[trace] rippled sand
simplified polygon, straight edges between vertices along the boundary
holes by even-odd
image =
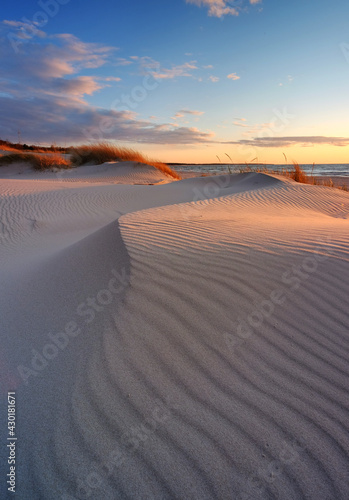
[[[339,190],[298,184],[278,177],[254,173],[185,179],[173,182],[151,167],[141,172],[131,164],[118,169],[110,163],[97,173],[82,167],[74,176],[48,174],[43,181],[19,172],[0,180],[1,348],[2,393],[17,390],[18,460],[17,499],[220,499],[345,500],[349,498],[349,349],[348,286],[349,195]]]

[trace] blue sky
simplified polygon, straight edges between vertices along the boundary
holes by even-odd
[[[111,139],[167,161],[215,162],[227,152],[235,161],[248,162],[257,157],[259,161],[283,163],[283,152],[291,159],[310,163],[349,162],[349,130],[347,125],[349,66],[349,3],[343,0],[331,3],[320,0],[316,2],[263,0],[195,0],[109,1],[51,0],[35,2],[20,0],[2,5],[0,29],[0,138],[16,140],[20,129],[22,141],[30,143],[71,145]]]

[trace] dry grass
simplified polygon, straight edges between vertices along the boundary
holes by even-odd
[[[15,163],[27,163],[31,164],[34,169],[42,171],[54,168],[70,168],[71,164],[69,160],[66,159],[61,155],[57,153],[51,154],[42,155],[30,153],[12,153],[14,154],[3,155],[0,159],[0,165],[7,165]]]
[[[130,161],[146,165],[154,166],[154,167],[173,179],[181,179],[180,175],[165,164],[148,158],[142,154],[131,149],[115,146],[108,143],[99,143],[91,145],[85,145],[73,148],[69,152],[71,156],[70,161],[63,157],[60,153],[56,152],[48,154],[41,154],[22,152],[16,152],[0,156],[0,165],[8,165],[13,163],[26,162],[31,164],[34,169],[42,171],[54,168],[65,168],[76,167],[90,163],[98,165],[110,161]]]
[[[314,178],[308,177],[307,175],[297,162],[293,162],[294,171],[290,173],[290,178],[291,178],[295,181],[301,183],[309,184],[309,183],[313,184]]]
[[[72,164],[75,166],[83,165],[89,163],[96,165],[111,161],[130,161],[153,166],[167,175],[175,179],[181,179],[180,175],[175,172],[167,165],[161,162],[155,161],[148,158],[142,154],[134,150],[128,148],[120,147],[107,143],[99,143],[95,144],[78,146],[70,150]]]
[[[249,172],[254,172],[270,174],[278,175],[282,175],[288,178],[292,179],[296,182],[307,184],[324,186],[329,187],[333,187],[344,191],[348,191],[348,187],[345,185],[336,185],[331,178],[327,180],[318,179],[312,175],[307,175],[306,173],[297,162],[293,162],[293,169],[285,168],[281,170],[272,170],[266,167],[261,166],[257,167],[252,167],[248,164],[244,167],[240,167],[239,171],[240,173]],[[314,165],[313,164],[312,174],[314,169]]]
[[[8,145],[3,144],[1,145],[0,146],[0,150],[5,151],[15,152],[19,152],[20,150]]]
[[[3,155],[0,159],[0,165],[9,165],[13,163],[18,163],[27,162],[32,163],[32,157],[33,155],[29,153],[12,153],[14,154]]]
[[[46,170],[54,168],[66,169],[71,168],[71,162],[58,153],[52,154],[44,154],[46,155],[33,154],[34,159],[32,163],[34,170]]]

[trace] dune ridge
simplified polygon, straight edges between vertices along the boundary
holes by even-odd
[[[5,181],[1,210],[9,232],[3,231],[3,261],[8,269],[2,310],[7,338],[1,340],[11,366],[26,362],[33,345],[41,353],[49,331],[60,332],[66,322],[75,321],[82,332],[37,376],[26,385],[16,375],[24,413],[18,422],[27,438],[22,444],[20,498],[109,499],[122,498],[187,499],[346,499],[349,485],[348,314],[348,194],[327,188],[298,184],[263,174],[251,174],[191,179],[155,186],[100,185],[89,178],[88,183]],[[120,278],[120,293],[114,294],[88,324],[76,309],[90,298],[107,299],[106,292],[114,271]],[[14,272],[20,257],[33,265],[20,276]],[[22,222],[25,213],[40,222],[26,230]],[[15,299],[21,306],[19,315],[11,306]],[[43,242],[48,242],[36,261],[35,256]],[[15,351],[9,339],[17,338]],[[29,294],[37,299],[28,303]]]

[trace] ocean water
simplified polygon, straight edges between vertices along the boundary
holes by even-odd
[[[201,165],[190,164],[186,165],[171,165],[171,168],[179,171],[188,172],[215,173],[229,173],[229,167],[232,173],[238,173],[240,169],[245,167],[245,165],[229,164],[210,164]],[[309,175],[318,176],[326,176],[331,177],[340,176],[349,177],[349,164],[327,164],[315,165],[313,168],[313,164],[300,164],[301,168]],[[292,165],[287,165],[283,164],[277,165],[276,164],[270,165],[266,164],[262,165],[254,165],[250,164],[251,168],[264,167],[271,170],[275,170],[292,169]]]

